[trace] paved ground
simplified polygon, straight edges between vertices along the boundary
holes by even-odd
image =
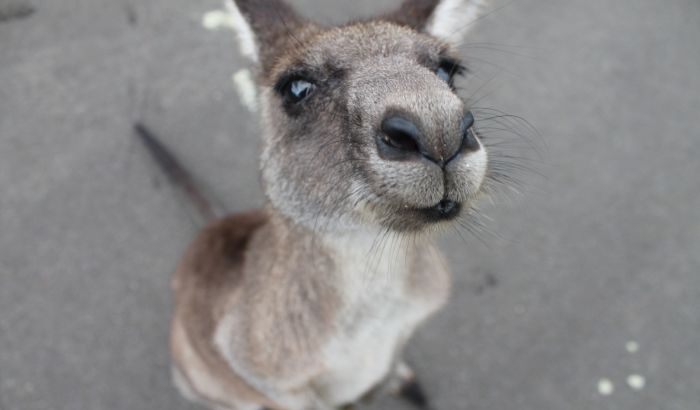
[[[481,21],[464,53],[476,74],[464,93],[484,98],[480,104],[522,115],[538,128],[543,178],[526,175],[523,197],[484,207],[493,219],[488,228],[501,238],[449,237],[444,242],[456,275],[456,287],[451,305],[416,336],[408,354],[433,396],[436,409],[503,410],[692,410],[700,408],[700,75],[700,3],[695,0],[577,0],[571,1],[523,0],[513,2]],[[0,0],[0,10],[30,2],[35,8],[12,20],[0,11],[0,410],[193,409],[170,386],[166,345],[170,304],[168,277],[194,228],[130,134],[130,121],[143,116],[234,211],[256,206],[262,201],[256,168],[257,123],[238,100],[229,77],[243,66],[228,32],[205,31],[200,24],[202,14],[219,6],[217,1]],[[389,8],[396,0],[309,1],[297,1],[306,13],[332,22]],[[405,409],[404,404],[385,398],[371,408]],[[627,384],[628,375],[644,376],[645,386],[637,391]],[[615,390],[610,396],[600,395],[599,380],[608,378]],[[527,148],[520,155],[539,158]]]

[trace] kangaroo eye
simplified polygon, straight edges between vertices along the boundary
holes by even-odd
[[[452,75],[450,73],[448,68],[444,66],[442,66],[437,69],[436,73],[439,78],[446,82],[448,82],[452,79]]]
[[[435,72],[438,77],[449,84],[451,86],[453,86],[454,76],[464,73],[464,67],[458,63],[454,61],[448,60],[443,60],[440,64]]]
[[[284,96],[286,100],[292,103],[297,103],[307,98],[316,88],[314,84],[306,80],[302,79],[296,79],[289,82],[286,86],[284,90]]]

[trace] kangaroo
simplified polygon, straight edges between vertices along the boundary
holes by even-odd
[[[303,18],[282,0],[237,0],[226,5],[234,19],[243,53],[256,64],[263,132],[261,175],[267,202],[264,208],[214,219],[193,241],[172,279],[175,302],[171,339],[174,380],[185,397],[214,409],[328,410],[352,404],[375,390],[401,392],[421,405],[427,405],[411,369],[402,361],[402,349],[417,326],[445,304],[450,290],[450,274],[435,243],[435,234],[468,217],[489,176],[489,159],[467,102],[457,95],[453,79],[465,70],[455,49],[482,8],[481,0],[406,0],[396,11],[377,18],[329,28]],[[158,160],[178,179],[185,173],[143,125],[136,129]],[[213,214],[197,193],[196,204],[210,220]],[[184,189],[193,193],[193,184],[186,178]]]

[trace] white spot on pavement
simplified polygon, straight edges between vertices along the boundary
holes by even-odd
[[[646,384],[646,380],[643,376],[636,374],[634,374],[627,377],[627,385],[634,390],[640,391],[644,388]]]
[[[626,349],[628,353],[634,353],[638,352],[639,348],[639,344],[636,342],[634,341],[630,341],[626,343]]]
[[[209,30],[216,30],[224,28],[226,29],[235,30],[235,22],[233,16],[228,12],[224,10],[215,10],[207,12],[203,15],[202,19],[202,23],[203,27]]]
[[[599,394],[603,396],[607,396],[611,395],[614,391],[614,387],[613,383],[609,379],[603,378],[598,381],[598,390]]]
[[[252,112],[257,112],[257,89],[251,71],[247,69],[242,69],[233,74],[232,79],[236,90],[242,103]]]

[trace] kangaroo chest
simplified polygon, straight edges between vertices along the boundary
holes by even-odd
[[[335,255],[340,280],[338,284],[342,303],[336,322],[335,337],[330,340],[323,349],[325,373],[316,381],[317,388],[324,399],[333,404],[342,404],[356,400],[388,376],[393,367],[400,358],[400,352],[417,325],[443,304],[445,294],[441,292],[421,292],[411,288],[411,277],[418,275],[434,275],[436,272],[415,272],[425,267],[415,263],[416,255],[396,244],[390,243],[379,249],[365,238],[361,238],[348,246],[339,248]]]

